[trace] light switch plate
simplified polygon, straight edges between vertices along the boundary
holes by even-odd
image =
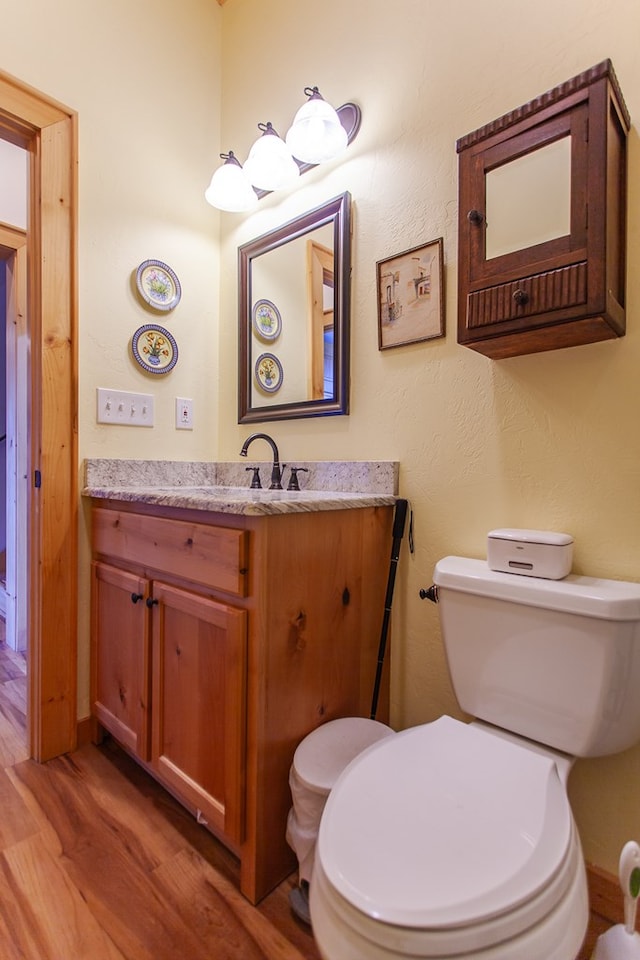
[[[123,425],[152,427],[154,423],[154,396],[149,394],[136,393],[97,387],[97,419],[99,423]]]

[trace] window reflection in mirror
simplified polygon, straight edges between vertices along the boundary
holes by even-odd
[[[246,422],[348,413],[348,397],[350,250],[350,195],[345,193],[322,206],[239,248],[240,287],[239,292],[239,422]],[[256,322],[256,313],[264,303],[271,315],[269,323]]]
[[[527,154],[488,171],[485,178],[486,204],[486,260],[491,259],[571,234],[571,137],[566,136]]]

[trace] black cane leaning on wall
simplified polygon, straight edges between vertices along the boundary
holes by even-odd
[[[375,720],[377,710],[380,684],[384,662],[397,567],[401,544],[404,534],[408,503],[407,499],[398,499],[396,502],[393,529],[393,534],[390,564],[385,601],[385,606],[382,624],[378,655],[377,667],[372,700],[370,719]]]

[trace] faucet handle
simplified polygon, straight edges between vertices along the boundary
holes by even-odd
[[[299,491],[300,489],[298,477],[298,472],[309,472],[308,468],[299,467],[291,466],[291,473],[289,481],[287,488],[288,491]]]
[[[253,471],[253,475],[251,479],[250,489],[260,489],[262,488],[259,471],[260,468],[256,466],[252,467],[246,467],[245,470],[248,471]]]

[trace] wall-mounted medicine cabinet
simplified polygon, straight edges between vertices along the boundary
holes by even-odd
[[[458,342],[496,360],[624,336],[625,330],[625,265],[627,137],[631,122],[611,62],[607,60],[459,140],[459,267]]]

